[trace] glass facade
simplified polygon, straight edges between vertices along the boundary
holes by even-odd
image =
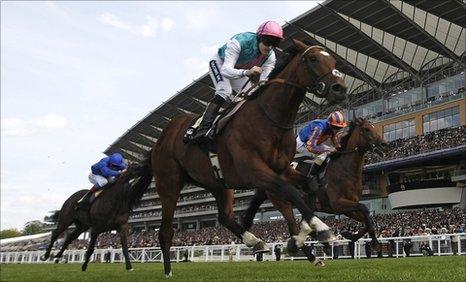
[[[416,136],[415,125],[415,121],[416,120],[412,119],[411,120],[407,120],[383,126],[383,136],[385,141],[392,141],[398,139],[411,137]]]
[[[462,73],[434,82],[427,86],[427,97],[437,97],[451,92],[455,92],[459,89],[465,86],[465,77],[464,73]]]
[[[413,89],[408,90],[404,90],[404,92],[400,92],[392,94],[393,95],[389,98],[385,100],[385,109],[388,111],[392,110],[396,110],[402,107],[407,106],[413,105],[417,103],[422,101],[423,97],[425,97],[425,89],[423,88],[418,87]]]
[[[427,114],[423,116],[423,130],[424,134],[433,131],[439,130],[445,128],[460,126],[459,106],[451,108]]]
[[[398,114],[399,111],[408,112],[412,110],[418,110],[418,107],[427,103],[438,104],[454,97],[461,98],[459,95],[451,96],[464,91],[465,83],[465,76],[464,72],[432,83],[424,87],[419,87],[396,92],[393,93],[388,97],[367,103],[359,106],[354,109],[355,115],[359,117],[378,118],[388,115],[391,116]]]

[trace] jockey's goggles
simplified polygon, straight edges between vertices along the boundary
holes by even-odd
[[[281,39],[277,37],[261,36],[261,41],[264,45],[268,47],[272,46],[273,47],[277,47],[279,44],[281,40]]]

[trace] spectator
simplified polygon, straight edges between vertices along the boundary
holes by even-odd
[[[274,252],[276,259],[276,261],[280,261],[281,257],[281,255],[282,249],[281,251],[282,246],[280,244],[276,244],[274,248]]]
[[[420,249],[424,256],[431,256],[433,255],[433,251],[432,250],[427,242],[421,242]]]

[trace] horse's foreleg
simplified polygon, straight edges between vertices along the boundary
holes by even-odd
[[[248,231],[242,226],[237,223],[233,218],[233,217],[228,215],[227,211],[232,210],[234,195],[233,191],[225,190],[229,193],[224,192],[223,194],[220,192],[216,192],[217,190],[211,193],[216,199],[218,210],[218,218],[219,222],[244,242],[248,247],[252,247],[255,253],[260,252],[268,252],[269,250],[265,243],[260,239],[253,234]]]
[[[249,230],[251,227],[253,223],[254,218],[258,210],[261,205],[267,198],[265,191],[261,190],[256,190],[247,210],[246,210],[242,219],[242,225],[245,230]]]
[[[297,243],[300,248],[304,243],[305,237],[316,228],[318,236],[320,236],[322,241],[333,240],[334,236],[329,229],[329,227],[322,222],[316,217],[314,215],[313,210],[308,207],[299,192],[286,178],[286,176],[280,176],[278,175],[266,165],[259,161],[258,160],[252,170],[255,174],[254,177],[250,177],[247,186],[264,190],[279,199],[290,202],[294,206],[300,211],[304,220],[301,225],[301,230],[297,236],[299,240]],[[251,160],[248,158],[248,165],[251,166]],[[240,172],[246,174],[251,172],[249,171]]]
[[[316,209],[315,206],[315,202],[317,195],[313,194],[314,192],[309,190],[309,179],[305,176],[296,170],[290,167],[283,173],[283,176],[286,180],[288,182],[299,188],[298,192],[301,198],[305,203],[311,210],[313,213]],[[329,231],[329,227],[321,221],[316,217],[311,218],[311,223],[316,230],[316,238],[323,243],[328,245],[328,241],[332,240],[336,237]],[[302,236],[302,235],[296,234]]]
[[[375,231],[374,223],[371,217],[367,208],[364,204],[359,203],[354,207],[355,211],[345,213],[345,215],[358,221],[364,223],[365,227],[356,234],[352,236],[351,241],[357,241],[367,233],[368,233],[372,240],[371,243],[372,247],[377,251],[379,247],[379,242],[376,236]]]
[[[85,256],[85,261],[82,266],[82,271],[86,271],[90,258],[94,251],[96,241],[98,237],[99,233],[95,232],[96,231],[91,230],[90,235],[90,242],[86,251]]]
[[[129,225],[126,223],[121,226],[119,231],[122,248],[123,253],[125,258],[126,268],[126,270],[132,271],[133,269],[131,265],[128,249],[127,242]]]

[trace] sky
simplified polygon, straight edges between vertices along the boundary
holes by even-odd
[[[104,157],[103,151],[127,130],[154,109],[207,71],[209,57],[234,34],[254,30],[265,20],[274,20],[282,24],[313,8],[318,2],[309,1],[233,2],[149,2],[105,1],[101,2],[47,1],[19,2],[1,1],[1,139],[1,213],[0,230],[15,228],[21,230],[28,221],[41,220],[52,211],[60,208],[64,201],[77,190],[88,189],[92,186],[87,179],[91,165]]]

